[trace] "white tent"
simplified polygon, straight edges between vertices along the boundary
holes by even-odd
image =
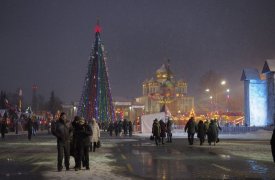
[[[158,113],[146,115],[143,115],[141,118],[141,132],[144,133],[151,133],[152,131],[152,125],[154,120],[156,119],[165,121],[165,112],[162,112]]]

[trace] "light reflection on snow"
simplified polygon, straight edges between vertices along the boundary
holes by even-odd
[[[249,160],[247,161],[250,166],[252,172],[256,173],[265,174],[268,172],[268,168],[265,167],[258,164],[256,161],[252,160]]]
[[[56,146],[57,143],[55,142],[43,142],[37,143],[39,142],[35,142],[33,143],[27,143],[29,144],[27,145],[34,146],[38,145],[41,146]],[[18,142],[14,143],[6,143],[9,145],[24,145],[28,144],[25,142]]]
[[[220,154],[218,155],[223,159],[227,159],[227,160],[231,159],[231,156],[230,155]]]
[[[38,162],[32,164],[34,165],[52,165],[53,163],[49,161],[47,162],[43,161],[45,162]]]

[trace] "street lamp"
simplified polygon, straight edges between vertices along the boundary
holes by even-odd
[[[229,92],[230,94],[230,89],[228,89],[226,90],[227,94],[226,102],[227,104],[227,109],[226,109],[228,113],[229,111],[229,101],[230,97]]]
[[[207,96],[211,94],[211,96],[209,96],[209,98],[211,102],[211,107],[213,111],[219,111],[220,107],[221,104],[222,106],[222,102],[219,101],[219,96],[223,95],[225,91],[227,94],[227,105],[229,100],[229,95],[230,89],[227,89],[228,87],[227,81],[222,79],[220,79],[220,84],[215,84],[213,88],[214,89],[207,88],[204,90],[207,95]],[[228,107],[227,110],[228,112]]]
[[[75,116],[77,108],[76,106],[73,106],[73,116]]]
[[[129,120],[130,122],[132,118],[131,117],[132,113],[132,109],[133,109],[131,105],[129,108]]]
[[[211,112],[211,115],[214,110],[213,98],[212,94],[209,98],[210,100],[210,114]]]

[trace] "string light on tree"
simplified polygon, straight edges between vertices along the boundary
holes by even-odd
[[[85,78],[84,83],[83,89],[78,109],[78,116],[81,116],[88,120],[94,118],[98,121],[110,121],[108,120],[114,121],[115,119],[114,106],[113,108],[112,97],[108,77],[106,62],[106,58],[104,49],[104,45],[102,43],[100,36],[101,28],[98,20],[95,30],[95,40],[88,66],[88,71]]]

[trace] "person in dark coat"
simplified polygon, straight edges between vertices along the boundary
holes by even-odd
[[[113,134],[114,127],[114,123],[111,121],[110,120],[108,127],[107,131],[108,131],[110,136],[114,135]]]
[[[216,124],[214,120],[211,120],[209,126],[208,131],[207,129],[208,142],[210,146],[213,141],[214,143],[214,147],[215,145],[217,140],[218,130],[217,124]]]
[[[270,141],[272,154],[273,158],[273,162],[275,163],[275,128],[274,128],[272,136]]]
[[[105,121],[101,123],[103,124],[103,130],[104,132],[107,131],[108,127],[108,123],[109,122]]]
[[[194,136],[196,132],[197,129],[196,124],[194,118],[195,117],[191,117],[188,121],[185,127],[185,133],[187,130],[188,135],[188,139],[189,145],[193,145],[194,141]]]
[[[218,119],[214,119],[214,123],[215,122],[218,129],[216,130],[218,130],[217,133],[217,138],[216,143],[218,143],[220,141],[219,136],[219,131],[223,130],[222,129],[220,126],[218,121],[216,120]]]
[[[27,123],[28,136],[28,140],[31,140],[33,134],[34,118],[32,117],[33,118],[29,117],[28,116]]]
[[[157,119],[155,119],[152,126],[152,133],[154,137],[156,145],[158,146],[158,142],[160,138],[160,133],[161,129],[160,131],[160,125]]]
[[[75,165],[77,164],[76,161],[76,153],[77,147],[76,149],[77,145],[76,132],[77,127],[79,124],[80,118],[79,116],[75,116],[74,119],[71,124],[72,126],[72,135],[70,139],[70,155],[74,157]]]
[[[118,126],[118,121],[115,121],[114,124],[115,135],[118,136],[119,131]]]
[[[89,157],[90,139],[90,135],[92,135],[92,130],[87,121],[84,120],[84,118],[80,118],[79,123],[76,124],[75,127],[76,144],[76,151],[75,156],[76,162],[75,171],[77,171],[81,169],[81,160],[83,163],[83,167],[87,167],[86,168],[88,171],[90,169],[89,164]]]
[[[122,128],[123,124],[121,120],[119,120],[118,123],[118,133],[120,137],[122,134]]]
[[[127,119],[124,119],[123,122],[123,128],[124,134],[126,137],[128,130],[128,123]]]
[[[7,130],[7,123],[6,118],[3,118],[0,123],[1,129],[0,127],[2,140],[6,139],[5,138],[5,134]]]
[[[128,125],[129,135],[131,138],[133,130],[133,125],[132,121],[129,121]]]
[[[62,171],[63,167],[62,165],[63,157],[64,157],[65,164],[66,170],[69,170],[70,154],[70,135],[72,131],[72,128],[70,124],[67,120],[66,115],[64,112],[62,112],[59,119],[57,120],[55,130],[55,135],[57,139],[58,158],[58,162],[57,167],[59,172]],[[65,154],[65,158],[64,156]]]
[[[160,133],[161,143],[164,144],[164,139],[166,136],[166,130],[167,132],[166,124],[162,121],[164,120],[160,120],[159,122],[160,126]]]
[[[167,141],[168,143],[172,143],[172,122],[168,117],[167,126],[166,124],[167,128]]]
[[[56,134],[56,121],[58,121],[54,118],[53,117],[51,114],[50,121],[50,130],[52,134],[52,135],[56,136],[55,132]]]
[[[202,145],[204,143],[205,139],[206,132],[207,128],[206,130],[206,125],[204,124],[202,120],[200,120],[198,124],[198,129],[197,127],[198,131],[197,129],[197,135],[200,140],[200,145]]]

